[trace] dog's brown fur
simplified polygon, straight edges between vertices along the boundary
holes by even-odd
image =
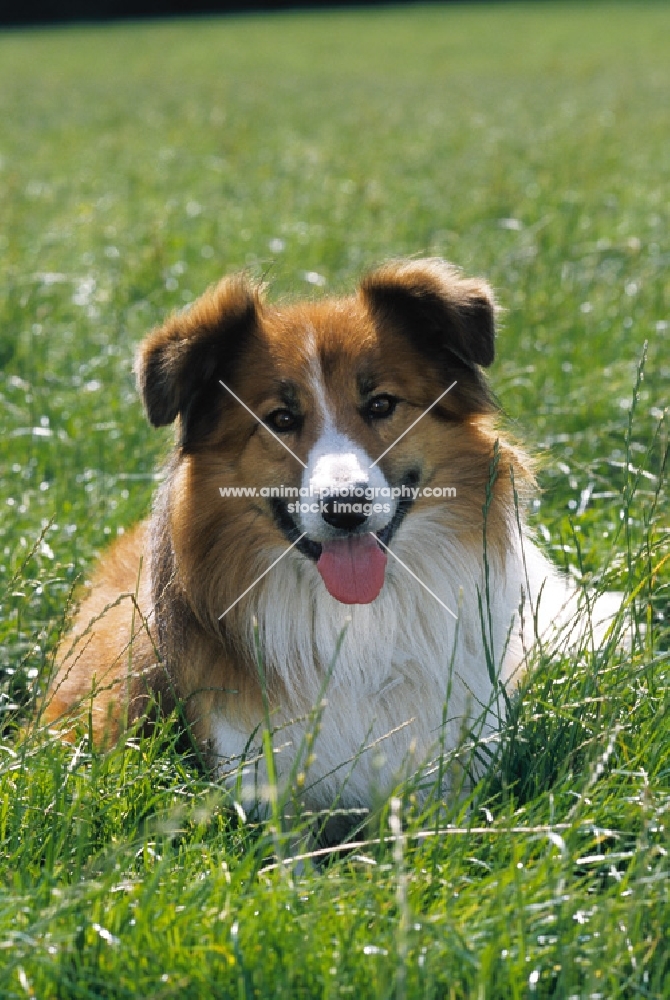
[[[244,598],[220,621],[221,615],[287,545],[263,499],[221,498],[219,485],[300,484],[301,467],[219,383],[220,378],[260,417],[289,405],[304,414],[302,429],[284,436],[293,451],[305,462],[319,432],[308,374],[313,358],[305,348],[307,334],[316,350],[338,427],[353,437],[369,455],[378,456],[456,379],[458,385],[379,463],[389,481],[398,481],[409,462],[419,463],[422,481],[444,486],[458,483],[458,494],[439,515],[463,548],[481,560],[483,509],[496,441],[495,406],[480,369],[493,361],[495,305],[485,282],[465,279],[445,263],[433,260],[390,263],[366,277],[355,296],[276,306],[265,304],[261,289],[243,276],[228,277],[204,294],[188,311],[175,314],[145,339],[138,356],[137,377],[149,420],[156,426],[177,422],[177,441],[150,519],[119,539],[103,559],[61,650],[44,715],[49,724],[87,712],[92,702],[95,737],[117,739],[124,726],[142,716],[150,699],[157,698],[169,710],[179,698],[197,740],[207,749],[211,739],[211,719],[219,712],[252,732],[262,712],[261,686],[249,635],[249,604]],[[527,492],[533,483],[528,460],[517,448],[500,440],[498,466],[506,472],[495,479],[487,523],[489,558],[503,568],[514,530],[514,498],[508,470],[513,467],[517,489]],[[361,402],[372,394],[388,393],[403,400],[391,420],[371,424],[360,420]],[[266,676],[271,707],[281,706],[287,695],[281,669]],[[434,501],[419,497],[414,510],[427,510]],[[313,707],[291,704],[292,713]]]

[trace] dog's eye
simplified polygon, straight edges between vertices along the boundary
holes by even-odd
[[[398,400],[387,394],[381,394],[369,400],[366,407],[366,415],[371,418],[376,419],[382,419],[391,416],[397,405]]]
[[[300,426],[300,418],[288,409],[278,409],[269,414],[265,421],[273,430],[280,432],[287,432],[295,430]]]

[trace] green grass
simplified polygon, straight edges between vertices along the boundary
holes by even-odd
[[[669,11],[663,4],[459,6],[6,33],[0,36],[0,584],[0,979],[1,997],[558,997],[667,997],[670,993],[668,840],[670,712],[668,700],[668,498],[664,479],[670,324],[667,108],[670,104]],[[225,272],[243,267],[271,279],[273,296],[350,288],[363,268],[393,255],[437,253],[491,279],[506,310],[492,380],[514,430],[539,453],[544,491],[532,517],[545,548],[574,574],[627,592],[636,624],[648,626],[628,655],[612,649],[542,660],[515,704],[495,768],[445,814],[415,806],[412,784],[400,790],[399,815],[385,802],[357,852],[302,871],[265,868],[297,848],[285,829],[238,815],[229,796],[177,751],[178,728],[169,720],[152,739],[132,740],[107,755],[61,743],[29,724],[73,588],[108,539],[149,509],[154,469],[170,438],[148,429],[135,396],[131,371],[133,347],[151,325]],[[403,841],[379,844],[400,821]],[[646,341],[644,379],[636,380]]]

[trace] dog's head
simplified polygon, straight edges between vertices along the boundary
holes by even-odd
[[[491,442],[477,437],[477,422],[496,409],[481,369],[493,363],[495,303],[490,288],[481,280],[464,279],[455,267],[437,259],[389,263],[365,277],[354,296],[275,306],[265,304],[261,289],[239,275],[224,280],[148,336],[138,355],[138,382],[150,422],[158,427],[178,420],[178,484],[181,512],[172,529],[197,547],[193,532],[205,533],[213,547],[223,520],[246,538],[238,545],[276,545],[278,531],[308,560],[315,561],[327,590],[344,604],[373,602],[383,586],[388,548],[410,510],[431,504],[424,491],[468,489],[485,481]],[[256,489],[256,496],[224,496],[220,490]],[[468,505],[456,498],[456,505],[465,518]]]

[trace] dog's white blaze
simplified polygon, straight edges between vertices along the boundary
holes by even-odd
[[[316,346],[316,333],[311,326],[306,332],[305,339],[305,354],[307,362],[307,375],[308,383],[312,391],[321,423],[322,433],[327,433],[334,425],[331,411],[329,406],[323,370]]]
[[[320,427],[319,437],[309,453],[301,485],[310,508],[317,507],[321,494],[349,489],[356,486],[379,489],[390,486],[379,467],[370,468],[372,459],[353,439],[337,430],[335,413],[329,401],[323,370],[316,348],[316,336],[313,329],[307,329],[305,339],[305,356],[307,364],[307,377],[316,405]],[[381,531],[392,518],[397,505],[395,500],[375,494],[370,501],[366,497],[348,498],[344,502],[379,503],[384,510],[371,513],[365,530]],[[337,536],[338,532],[324,521],[319,510],[301,510],[299,521],[301,529],[314,540],[321,541]]]

